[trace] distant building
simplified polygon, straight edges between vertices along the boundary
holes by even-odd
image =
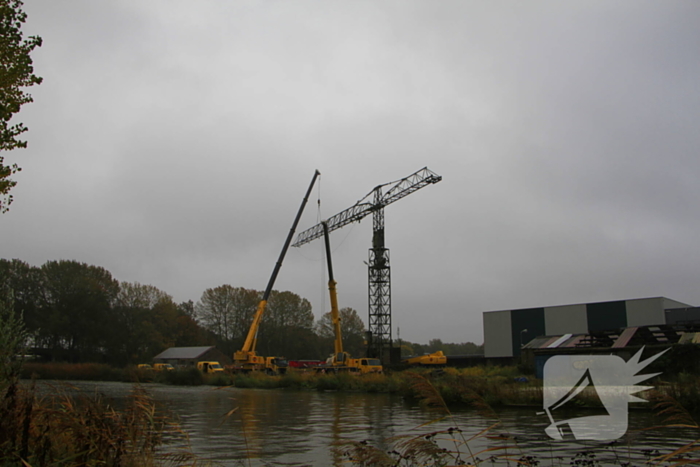
[[[672,324],[682,321],[700,320],[700,308],[694,308],[689,305],[663,297],[648,298],[534,308],[483,312],[484,342],[484,352],[487,359],[506,359],[519,356],[523,346],[535,338],[542,336],[585,335],[602,331],[633,327]]]
[[[172,347],[159,354],[153,358],[154,363],[169,363],[176,367],[184,367],[191,366],[196,367],[196,364],[201,361],[216,361],[224,365],[228,365],[232,363],[231,358],[227,356],[213,346],[203,346],[201,347]]]

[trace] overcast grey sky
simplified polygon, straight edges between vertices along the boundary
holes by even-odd
[[[698,271],[700,264],[700,131],[700,3],[694,0],[512,1],[165,1],[25,0],[26,34],[42,35],[45,44],[33,54],[36,72],[45,82],[31,91],[36,101],[24,107],[18,118],[28,126],[29,148],[5,156],[22,167],[10,212],[0,216],[0,258],[18,258],[38,266],[49,260],[70,259],[105,267],[119,280],[155,285],[179,301],[199,299],[204,289],[226,284],[264,290],[315,168],[323,174],[297,230],[301,231],[350,206],[379,184],[399,179],[425,166],[444,177],[442,182],[427,187],[386,208],[386,242],[391,254],[394,337],[424,343],[434,337],[450,342],[483,342],[482,311],[659,296],[700,306]],[[340,306],[352,306],[367,321],[367,259],[372,226],[370,218],[331,234]],[[316,317],[329,310],[321,240],[290,250],[274,288],[292,291],[312,301]]]

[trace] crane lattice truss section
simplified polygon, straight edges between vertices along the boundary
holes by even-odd
[[[371,213],[373,217],[373,234],[372,247],[369,251],[368,276],[369,288],[369,322],[368,357],[386,359],[385,349],[391,346],[392,341],[391,330],[391,291],[389,251],[385,246],[384,225],[384,207],[389,205],[428,185],[441,181],[442,177],[431,171],[426,167],[400,180],[377,186],[373,190],[351,207],[331,217],[325,221],[330,232],[354,222],[358,222]],[[297,247],[323,236],[323,225],[321,223],[300,233],[292,246]]]

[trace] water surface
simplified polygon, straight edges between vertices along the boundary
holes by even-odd
[[[231,388],[217,389],[207,386],[184,387],[154,384],[143,385],[159,404],[176,415],[189,438],[190,447],[197,456],[223,466],[320,466],[341,465],[342,459],[332,451],[334,445],[347,440],[366,441],[387,451],[393,449],[392,437],[417,436],[434,431],[457,427],[463,431],[461,435],[455,433],[456,440],[467,439],[496,424],[495,428],[459,448],[464,453],[507,447],[479,454],[485,465],[517,465],[513,460],[490,461],[490,455],[501,454],[516,459],[525,456],[536,456],[542,466],[568,466],[574,457],[583,453],[595,455],[602,465],[618,465],[627,461],[634,465],[643,465],[648,462],[654,449],[664,454],[700,437],[696,430],[669,428],[647,429],[662,422],[649,412],[636,410],[630,412],[628,435],[614,443],[551,440],[544,432],[550,421],[536,408],[505,409],[497,411],[498,418],[487,418],[468,408],[453,410],[452,417],[432,424],[441,414],[406,403],[397,395],[306,391],[279,389],[272,390]],[[119,402],[131,391],[133,385],[126,383],[71,382],[89,392],[97,391]],[[440,446],[454,450],[454,443],[443,441]],[[229,416],[224,415],[235,408],[235,412]]]

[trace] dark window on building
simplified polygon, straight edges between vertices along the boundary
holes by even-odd
[[[531,309],[511,310],[511,323],[513,350],[513,356],[519,356],[521,345],[526,344],[533,339],[539,336],[545,335],[545,329],[544,308],[535,308]]]
[[[601,303],[587,304],[587,320],[589,332],[594,332],[617,329],[627,327],[626,305],[625,301],[615,301],[613,302],[605,302]]]

